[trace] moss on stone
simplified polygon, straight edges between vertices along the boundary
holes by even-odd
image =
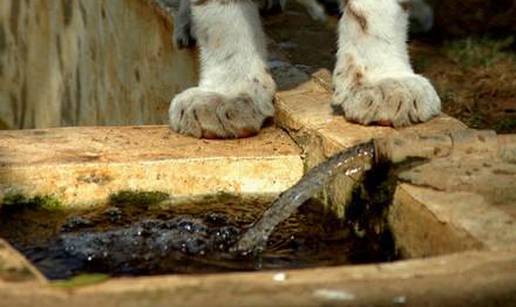
[[[52,286],[63,288],[73,288],[85,286],[92,285],[107,281],[109,278],[109,276],[105,274],[82,274],[69,279],[52,282]]]
[[[28,208],[37,209],[39,208],[49,210],[55,210],[60,209],[64,206],[59,199],[54,196],[48,195],[37,195],[33,197],[30,197],[20,193],[10,193],[5,196],[0,206],[0,208],[21,208],[25,209]]]

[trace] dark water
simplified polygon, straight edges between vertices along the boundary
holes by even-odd
[[[155,208],[145,205],[134,205],[114,204],[86,211],[48,211],[44,209],[3,209],[0,213],[0,236],[8,240],[42,271],[49,279],[62,279],[85,273],[103,273],[113,276],[204,273],[314,267],[392,260],[393,247],[369,237],[361,238],[355,235],[351,225],[321,212],[318,205],[313,203],[303,205],[299,211],[283,222],[273,232],[263,253],[258,256],[235,256],[228,251],[250,224],[256,220],[269,204],[262,201],[235,199],[222,202],[211,202],[166,208]]]

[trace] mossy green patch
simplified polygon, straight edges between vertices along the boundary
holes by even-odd
[[[110,278],[109,275],[103,274],[82,274],[69,279],[52,282],[52,286],[63,288],[73,288],[80,287],[97,284],[106,281]]]
[[[32,209],[36,209],[57,210],[63,208],[63,205],[59,199],[53,196],[49,195],[37,195],[33,197],[30,197],[20,193],[10,193],[5,196],[0,206],[1,208],[20,209],[25,209],[29,208]]]
[[[168,199],[169,195],[166,193],[158,191],[140,191],[128,190],[124,190],[113,194],[109,196],[109,204],[114,205],[134,205],[138,206],[141,205],[146,206],[159,204],[159,203]]]

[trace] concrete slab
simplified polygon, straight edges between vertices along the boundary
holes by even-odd
[[[86,206],[105,201],[111,193],[124,190],[162,191],[176,198],[205,195],[221,192],[240,194],[277,194],[294,184],[303,175],[303,166],[299,149],[286,133],[276,128],[265,129],[261,134],[253,138],[223,141],[215,140],[200,140],[171,133],[167,126],[140,126],[130,127],[65,128],[36,130],[0,131],[0,200],[9,195],[20,194],[30,197],[48,195],[69,206]]]

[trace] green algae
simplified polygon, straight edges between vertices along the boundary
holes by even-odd
[[[0,203],[0,208],[7,209],[36,209],[55,210],[59,210],[64,207],[61,201],[57,197],[50,195],[38,195],[30,197],[21,193],[8,193],[4,198],[1,204]]]
[[[52,282],[51,285],[56,287],[69,289],[72,288],[82,287],[92,285],[98,284],[106,281],[110,279],[110,275],[105,274],[94,273],[96,274],[83,274],[75,276],[69,279],[64,280],[60,280]]]

